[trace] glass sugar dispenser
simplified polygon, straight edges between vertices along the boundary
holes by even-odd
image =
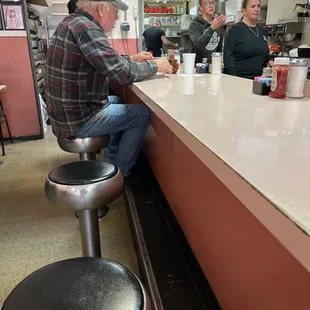
[[[290,62],[290,69],[289,69],[287,85],[286,90],[286,97],[291,98],[303,98],[304,96],[304,90],[305,84],[307,77],[309,65],[307,59],[292,59]]]

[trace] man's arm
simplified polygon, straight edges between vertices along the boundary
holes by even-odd
[[[96,70],[110,79],[116,81],[122,85],[126,85],[141,81],[153,76],[157,73],[158,68],[156,63],[152,61],[147,61],[139,63],[127,61],[127,57],[121,57],[110,45],[106,36],[100,29],[88,29],[79,34],[77,42],[83,54],[87,60]]]
[[[178,44],[173,43],[170,41],[168,39],[164,34],[163,36],[162,34],[161,39],[164,45],[165,44],[167,46],[173,47],[174,48],[178,47]]]
[[[121,55],[121,57],[128,61],[131,61],[130,56],[126,55]]]

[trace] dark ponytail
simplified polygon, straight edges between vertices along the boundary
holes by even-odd
[[[249,0],[242,0],[241,6],[241,10],[247,9],[246,8],[248,4]],[[241,22],[244,18],[244,16],[242,12]]]
[[[249,0],[242,0],[241,9],[246,9],[246,8],[248,4]]]

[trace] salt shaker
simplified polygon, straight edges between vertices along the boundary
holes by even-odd
[[[306,59],[294,59],[290,61],[290,67],[288,75],[288,80],[286,90],[286,96],[290,98],[303,98],[304,96],[304,88],[307,77],[308,71],[308,63]]]
[[[212,55],[212,74],[221,74],[222,72],[222,54],[220,53],[214,52]]]

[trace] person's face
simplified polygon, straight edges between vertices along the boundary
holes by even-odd
[[[257,20],[258,18],[258,16],[261,10],[261,4],[260,0],[249,0],[245,9],[242,10],[243,14],[249,18],[251,20]]]
[[[113,30],[112,29],[114,25],[116,20],[118,20],[118,11],[117,7],[110,3],[105,2],[107,3],[100,2],[97,6],[97,13],[99,17],[99,23],[105,32],[109,32]]]
[[[215,12],[215,0],[202,0],[200,6],[200,10],[202,14],[209,15],[213,15]]]

